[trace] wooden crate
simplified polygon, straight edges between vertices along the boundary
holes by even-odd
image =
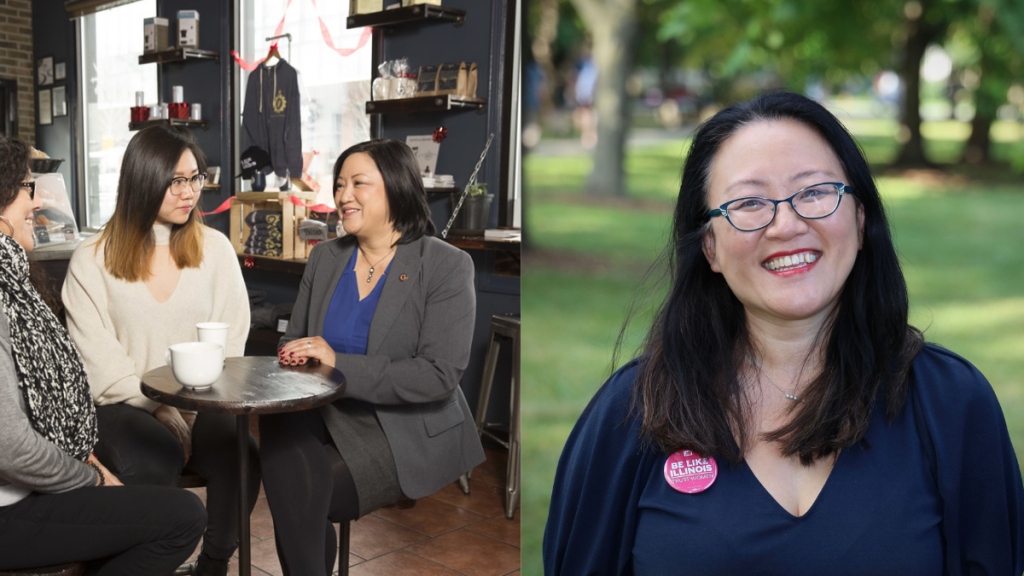
[[[281,255],[276,257],[256,255],[253,256],[288,260],[293,259],[306,258],[309,250],[307,243],[298,239],[298,227],[300,222],[309,217],[309,209],[292,203],[289,199],[292,195],[307,204],[315,204],[317,193],[311,192],[287,191],[289,192],[241,192],[231,201],[230,218],[230,233],[229,238],[235,248],[237,254],[245,255],[245,245],[252,229],[245,221],[246,216],[256,210],[267,210],[281,213],[283,237]]]

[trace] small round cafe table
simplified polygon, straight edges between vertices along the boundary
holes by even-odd
[[[338,399],[345,391],[345,377],[341,372],[331,367],[318,364],[293,367],[281,366],[275,357],[235,357],[226,359],[223,373],[209,390],[192,390],[177,383],[170,367],[165,366],[147,372],[141,379],[141,390],[145,396],[160,403],[186,410],[237,415],[239,471],[248,471],[248,447],[249,415],[289,412],[317,408]],[[244,476],[241,476],[239,496],[239,575],[247,576],[251,575],[250,542],[247,486]]]

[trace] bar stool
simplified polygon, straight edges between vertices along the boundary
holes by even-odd
[[[476,428],[480,436],[486,435],[499,443],[509,451],[506,476],[505,513],[507,519],[513,519],[520,499],[520,335],[520,313],[492,315],[489,344],[486,355],[479,399],[475,419]],[[509,435],[507,442],[499,438],[488,429],[496,424],[485,422],[490,395],[502,341],[512,340],[512,366]],[[472,469],[466,475],[467,482],[463,483],[463,491],[468,493],[468,480],[471,476]]]

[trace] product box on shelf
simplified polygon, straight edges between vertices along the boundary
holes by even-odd
[[[194,10],[179,10],[177,13],[177,22],[178,28],[177,47],[199,48],[199,13]]]
[[[229,238],[237,254],[282,259],[307,258],[310,246],[298,238],[301,222],[312,217],[309,209],[294,202],[293,198],[303,204],[316,204],[316,192],[289,191],[285,192],[239,192],[231,202]]]
[[[350,10],[349,15],[354,15],[374,13],[383,11],[383,0],[352,0],[350,3]]]
[[[410,6],[420,4],[428,4],[441,6],[441,0],[403,0],[403,6]]]
[[[163,51],[168,49],[168,19],[157,17],[144,18],[144,53],[153,53]]]

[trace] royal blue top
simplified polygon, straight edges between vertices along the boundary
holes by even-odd
[[[366,280],[357,278],[354,269],[359,249],[355,249],[339,281],[331,300],[325,319],[322,337],[336,353],[366,355],[369,330],[383,287],[390,264],[383,272],[373,290],[363,300],[359,299],[358,282]]]
[[[745,462],[735,467],[719,461],[717,480],[706,491],[689,495],[672,489],[663,478],[666,455],[640,439],[638,420],[628,415],[637,366],[636,360],[621,369],[599,390],[573,429],[559,462],[544,541],[544,559],[546,576],[603,574],[800,575],[1020,575],[1024,569],[1024,492],[1020,471],[998,401],[986,379],[966,360],[940,347],[928,344],[914,361],[906,406],[894,422],[887,424],[881,400],[874,408],[864,442],[841,450],[830,475],[812,507],[798,518],[781,507],[759,482]]]

